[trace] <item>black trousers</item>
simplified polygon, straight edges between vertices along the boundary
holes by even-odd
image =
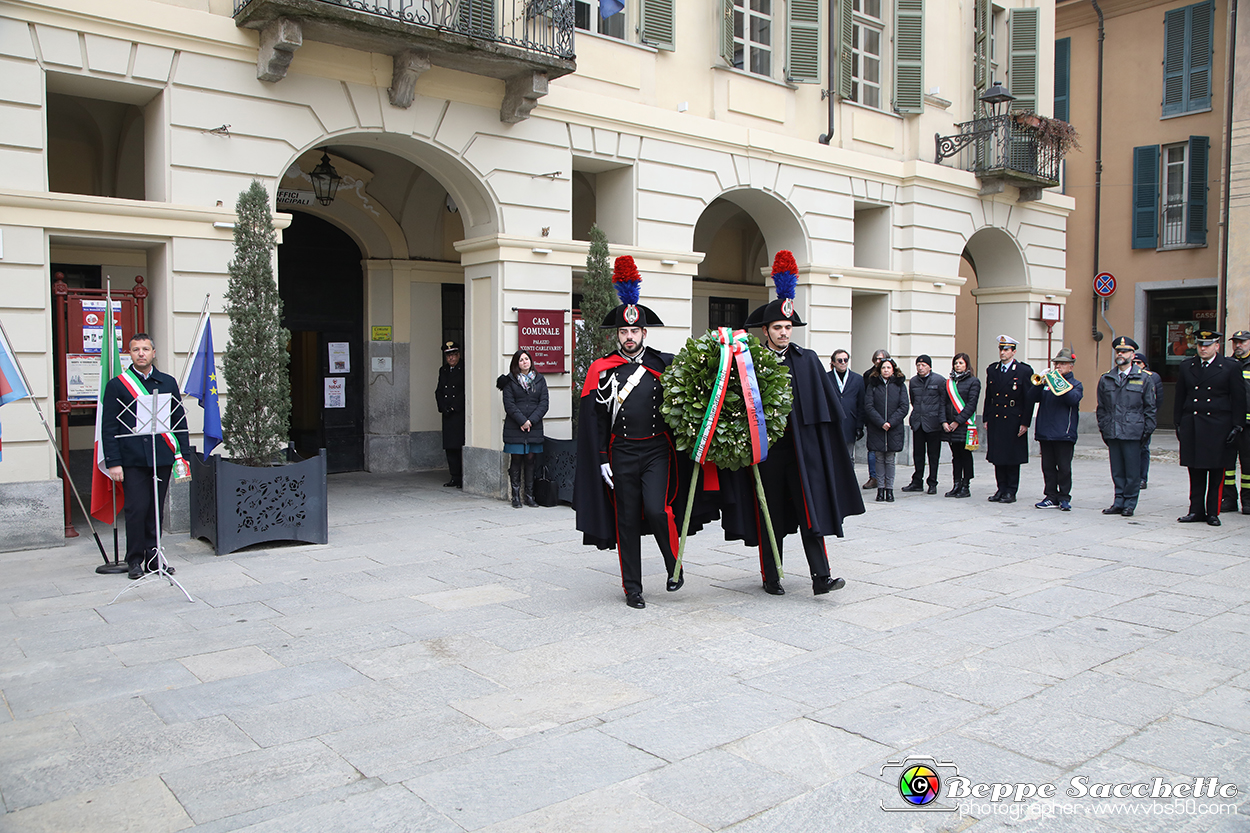
[[[934,486],[938,483],[937,468],[940,457],[940,451],[944,434],[940,432],[927,432],[921,428],[913,429],[913,445],[912,452],[914,463],[913,484],[919,484],[925,480],[925,459],[927,455],[929,472],[927,481],[928,485]]]
[[[1020,464],[1015,464],[1011,465],[994,465],[997,486],[999,494],[1008,494],[1015,496],[1019,489]]]
[[[1224,469],[1202,469],[1189,467],[1190,485],[1190,499],[1189,510],[1190,514],[1203,515],[1210,517],[1215,517],[1219,515],[1224,477]]]
[[[953,478],[955,482],[963,482],[973,480],[974,472],[974,461],[973,452],[965,448],[965,441],[949,443],[952,455],[952,462]]]
[[[617,540],[623,588],[626,593],[642,593],[641,539],[644,523],[655,538],[664,560],[667,576],[672,576],[676,566],[675,554],[678,547],[678,533],[672,509],[667,502],[671,476],[670,461],[672,450],[670,438],[666,434],[641,440],[623,440],[614,438],[610,446],[609,456],[613,474]]]
[[[1150,451],[1152,434],[1146,434],[1141,441],[1140,468],[1140,477],[1142,483],[1146,483],[1148,479],[1150,463]]]
[[[456,448],[446,448],[445,452],[448,464],[450,479],[458,484],[463,482],[462,446]]]
[[[770,446],[767,459],[759,464],[759,471],[771,522],[777,539],[777,560],[773,558],[771,543],[756,500],[756,506],[761,573],[765,582],[779,582],[777,563],[782,562],[785,522],[788,508],[802,520],[807,514],[798,468],[798,463],[792,437],[787,433],[779,442]],[[812,534],[804,522],[800,519],[799,530],[811,577],[829,577],[830,567],[823,537]]]
[[[126,551],[126,560],[129,565],[143,564],[157,547],[156,522],[158,505],[163,510],[171,474],[172,465],[156,466],[159,485],[159,499],[153,492],[153,469],[149,467],[123,467],[124,508],[127,544]],[[162,514],[162,528],[165,522]]]
[[[1072,464],[1075,443],[1063,441],[1039,441],[1041,458],[1041,465],[1044,482],[1044,496],[1056,502],[1071,500]]]
[[[1115,490],[1114,506],[1135,510],[1138,502],[1141,481],[1140,464],[1140,440],[1107,440],[1112,478]]]

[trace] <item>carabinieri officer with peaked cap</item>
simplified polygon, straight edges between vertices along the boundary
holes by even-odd
[[[1238,363],[1217,353],[1223,333],[1204,330],[1195,334],[1198,355],[1181,363],[1175,393],[1174,420],[1180,447],[1180,464],[1189,469],[1190,481],[1189,513],[1177,519],[1182,523],[1205,522],[1212,526],[1221,526],[1219,515],[1225,469],[1236,460],[1237,442],[1246,421],[1246,386]]]
[[[997,491],[987,499],[991,502],[1014,503],[1019,486],[1020,466],[1027,462],[1029,446],[1027,432],[1032,420],[1032,405],[1027,394],[1033,372],[1031,366],[1015,359],[1018,342],[1009,335],[1000,335],[998,339],[999,361],[989,366],[985,373],[985,406],[983,418],[986,429],[987,461],[994,466],[997,482]]]

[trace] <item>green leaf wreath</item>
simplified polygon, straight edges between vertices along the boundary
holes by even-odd
[[[676,448],[688,454],[693,451],[713,390],[720,362],[721,345],[715,332],[709,331],[698,339],[690,338],[663,375],[663,402],[661,410],[671,429]],[[733,364],[720,418],[710,444],[708,460],[721,469],[735,470],[752,465],[752,452],[746,412],[738,370]],[[753,334],[747,337],[758,382],[770,446],[780,440],[785,431],[786,419],[792,408],[792,393],[788,371]]]

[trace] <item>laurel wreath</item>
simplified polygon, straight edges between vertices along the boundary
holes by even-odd
[[[662,376],[663,400],[661,411],[671,429],[675,447],[689,455],[694,448],[715,383],[720,361],[721,345],[715,332],[709,332],[697,339],[690,338]],[[731,367],[729,382],[719,420],[709,447],[708,460],[721,469],[735,470],[752,465],[752,451],[745,403],[742,396],[741,380],[735,363]],[[747,340],[756,372],[770,445],[779,441],[784,434],[787,418],[793,406],[789,371],[751,334]]]

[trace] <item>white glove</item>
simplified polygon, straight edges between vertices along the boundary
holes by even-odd
[[[614,489],[613,474],[610,464],[605,463],[600,466],[601,477],[608,486],[609,488]]]

